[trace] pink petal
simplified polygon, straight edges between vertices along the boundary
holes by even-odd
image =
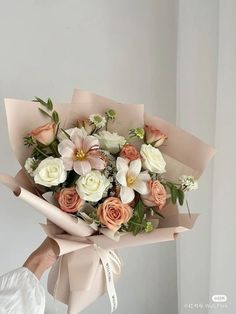
[[[84,175],[90,172],[91,170],[91,166],[89,162],[90,161],[84,160],[81,161],[77,160],[79,161],[75,161],[73,165],[74,171],[80,175]]]
[[[86,136],[88,137],[84,138],[82,148],[85,153],[89,151],[89,150],[93,148],[98,149],[99,147],[99,141],[96,137],[92,136]]]
[[[90,163],[90,164],[93,169],[102,170],[104,169],[106,164],[104,160],[102,160],[99,156],[91,155],[93,154],[88,154],[86,158]]]
[[[71,137],[72,142],[73,142],[77,149],[82,149],[83,139],[81,135],[81,131],[80,133],[79,129],[74,129],[70,137]]]
[[[70,139],[65,139],[67,140],[63,140],[60,144],[59,142],[58,149],[58,151],[61,156],[64,157],[69,158],[73,158],[74,152],[76,148],[72,141],[68,140]]]
[[[120,193],[121,201],[125,204],[129,203],[134,199],[135,195],[134,190],[129,187],[125,186],[121,186]]]
[[[64,167],[65,167],[65,170],[72,170],[73,166],[73,159],[71,158],[63,157],[62,159]]]

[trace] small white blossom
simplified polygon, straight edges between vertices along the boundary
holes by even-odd
[[[98,128],[100,128],[105,127],[106,123],[106,118],[103,116],[99,114],[93,114],[89,116],[89,120]]]
[[[179,179],[181,183],[182,189],[185,191],[190,191],[198,189],[198,184],[197,180],[195,180],[193,176],[182,175]]]
[[[34,176],[34,172],[35,162],[36,162],[35,158],[27,158],[25,162],[24,168],[26,169],[27,173],[31,175],[32,176]]]

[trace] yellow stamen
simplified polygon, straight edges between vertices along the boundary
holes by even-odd
[[[130,187],[133,185],[136,180],[136,177],[135,177],[131,175],[127,175],[126,180],[127,182],[127,186]]]
[[[81,149],[77,151],[75,155],[76,160],[80,160],[80,161],[85,159],[86,155],[83,150],[82,151]]]

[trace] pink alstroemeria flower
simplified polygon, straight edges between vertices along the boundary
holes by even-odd
[[[102,158],[100,151],[98,151],[99,147],[99,142],[97,138],[93,136],[84,134],[81,129],[75,128],[70,136],[70,139],[66,139],[59,143],[58,148],[59,153],[62,157],[63,163],[66,170],[70,170],[74,169],[74,171],[80,175],[84,175],[88,173],[93,169],[99,170],[103,170],[106,166],[106,162]]]

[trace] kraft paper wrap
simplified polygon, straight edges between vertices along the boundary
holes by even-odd
[[[8,187],[18,197],[22,199],[47,218],[47,224],[43,224],[42,227],[47,236],[53,239],[58,243],[60,250],[60,257],[49,273],[48,282],[48,291],[58,300],[68,305],[68,314],[77,314],[104,293],[106,289],[106,285],[103,267],[96,249],[98,247],[108,250],[137,246],[159,242],[174,240],[177,234],[192,229],[198,214],[179,214],[178,207],[172,204],[168,204],[163,211],[165,219],[160,219],[159,227],[150,233],[134,235],[126,233],[122,235],[118,243],[103,235],[96,235],[91,227],[83,221],[65,213],[55,206],[47,202],[40,196],[31,180],[26,174],[23,168],[24,163],[30,152],[23,144],[23,138],[28,132],[42,124],[46,123],[46,119],[38,110],[39,103],[10,99],[6,99],[5,102],[10,142],[13,150],[22,168],[14,178],[6,174],[0,174],[0,182]],[[75,89],[71,104],[58,105],[54,106],[60,115],[62,127],[66,129],[74,125],[77,118],[82,119],[93,113],[102,113],[110,107],[117,111],[117,120],[109,126],[109,130],[115,131],[126,137],[130,128],[141,127],[145,124],[150,124],[159,129],[168,136],[167,145],[160,148],[167,163],[167,169],[166,178],[174,180],[183,174],[193,175],[198,179],[216,151],[192,135],[158,117],[145,114],[143,105],[125,105],[98,95]],[[114,273],[114,280],[118,279],[119,275]]]

